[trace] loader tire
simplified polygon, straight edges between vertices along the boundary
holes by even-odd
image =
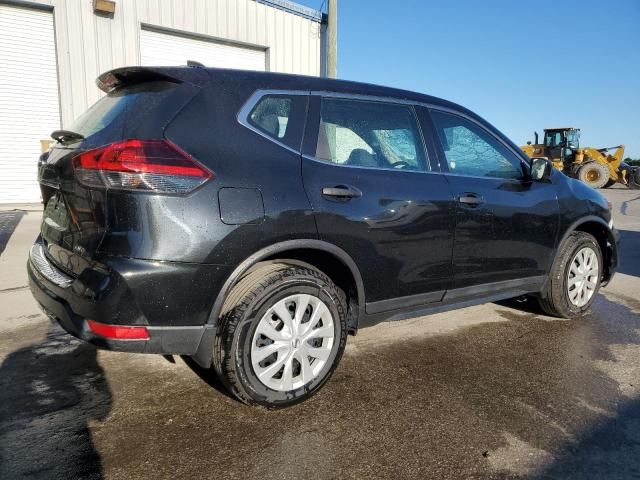
[[[595,161],[591,161],[580,167],[577,173],[578,179],[595,189],[603,188],[610,179],[609,169],[604,165]]]

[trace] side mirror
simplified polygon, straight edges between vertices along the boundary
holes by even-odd
[[[531,179],[535,181],[543,181],[549,178],[551,174],[552,165],[550,161],[546,158],[541,157],[537,157],[531,159]]]

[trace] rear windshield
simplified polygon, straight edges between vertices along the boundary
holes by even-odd
[[[107,95],[99,100],[84,113],[74,121],[70,129],[75,132],[79,133],[86,137],[90,136],[110,125],[120,114],[124,113],[127,103],[132,100],[133,95]]]
[[[74,121],[69,130],[82,134],[86,138],[99,133],[111,125],[116,126],[118,120],[122,122],[127,112],[138,105],[142,108],[148,108],[154,106],[163,96],[158,94],[176,86],[168,82],[146,82],[117,90],[104,96]]]

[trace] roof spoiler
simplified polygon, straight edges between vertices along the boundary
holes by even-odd
[[[179,84],[184,81],[171,73],[177,69],[169,69],[142,67],[125,67],[108,71],[100,75],[96,80],[96,85],[103,91],[107,93],[111,92],[123,86],[153,81],[164,81]]]

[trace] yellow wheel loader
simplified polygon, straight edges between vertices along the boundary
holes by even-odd
[[[592,147],[580,147],[579,143],[580,135],[580,130],[576,128],[566,127],[560,128],[545,129],[543,143],[538,143],[538,132],[534,133],[535,139],[534,143],[529,142],[521,148],[530,158],[541,157],[548,158],[558,170],[563,171],[566,175],[578,179],[594,188],[607,188],[616,183],[621,183],[631,188],[640,189],[640,169],[626,164],[622,161],[624,153],[624,144],[614,147],[597,149]]]

